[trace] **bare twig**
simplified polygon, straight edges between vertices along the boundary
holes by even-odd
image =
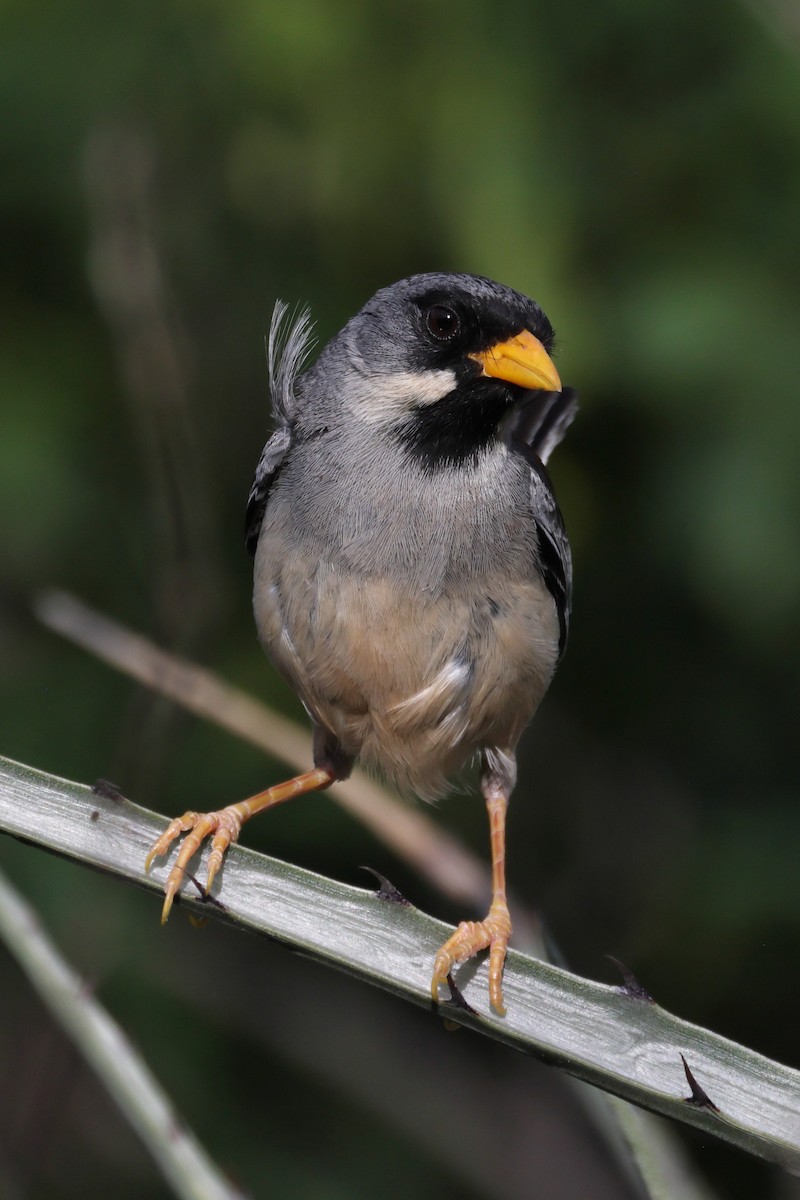
[[[206,608],[215,594],[217,560],[213,552],[213,516],[208,503],[209,487],[191,412],[192,375],[190,350],[171,289],[157,234],[156,143],[145,129],[111,122],[96,127],[87,141],[83,163],[90,236],[88,258],[89,278],[100,313],[108,326],[132,423],[140,441],[142,466],[147,475],[152,517],[150,527],[158,565],[151,573],[154,609],[173,640],[179,639],[183,648],[190,646],[207,618]]]

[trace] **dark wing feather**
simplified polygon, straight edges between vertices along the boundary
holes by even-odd
[[[538,538],[538,565],[555,605],[559,621],[559,658],[563,655],[567,641],[572,593],[572,565],[570,547],[559,508],[544,464],[552,451],[562,438],[577,411],[577,397],[571,388],[559,393],[533,393],[530,399],[521,405],[509,429],[509,443],[512,450],[522,455],[529,464],[531,473],[531,508]]]
[[[552,452],[562,439],[578,410],[577,395],[574,389],[566,388],[560,392],[535,391],[530,393],[515,409],[510,424],[511,439],[526,444],[542,463],[546,464]]]
[[[247,506],[245,526],[245,539],[248,552],[254,556],[258,541],[269,492],[291,444],[291,434],[288,425],[283,425],[274,433],[265,446],[256,469],[255,478],[250,490]]]

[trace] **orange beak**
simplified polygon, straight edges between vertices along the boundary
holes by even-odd
[[[530,390],[562,391],[562,385],[554,364],[540,341],[529,330],[523,330],[520,334],[480,352],[469,356],[481,365],[484,374]]]

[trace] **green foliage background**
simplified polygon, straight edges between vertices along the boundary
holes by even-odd
[[[323,341],[379,286],[415,271],[442,268],[487,273],[537,297],[559,331],[559,371],[582,394],[582,414],[552,466],[577,566],[570,652],[527,740],[511,820],[509,873],[519,895],[538,909],[574,968],[610,980],[606,951],[626,961],[664,1006],[796,1066],[800,944],[798,762],[800,446],[797,364],[800,268],[800,37],[778,2],[751,9],[728,2],[489,4],[140,0],[115,4],[6,0],[0,12],[1,409],[0,465],[2,752],[71,778],[111,777],[131,797],[168,813],[213,807],[263,788],[280,769],[217,731],[201,727],[36,627],[28,607],[36,589],[58,583],[302,718],[299,706],[266,664],[254,638],[241,524],[251,473],[269,427],[263,341],[275,297],[312,304]],[[179,916],[162,933],[153,900],[8,842],[0,858],[145,1053],[214,1156],[256,1197],[435,1196],[457,1185],[462,1196],[633,1196],[562,1083],[542,1067],[464,1036],[449,1040],[435,1021],[227,930],[192,931]],[[4,956],[0,958],[0,1193],[18,1198],[164,1195],[150,1162]],[[312,797],[247,828],[247,843],[357,883],[362,861],[384,871],[418,905],[460,917],[322,797]],[[765,1166],[691,1137],[688,1150],[725,1197],[788,1197],[799,1193]],[[480,803],[455,795],[439,817],[483,853],[486,839]],[[499,1141],[481,1156],[482,1121]]]

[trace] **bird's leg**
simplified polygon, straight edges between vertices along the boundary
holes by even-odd
[[[505,835],[508,801],[514,778],[514,763],[510,756],[493,753],[485,763],[482,778],[482,789],[489,817],[492,865],[492,901],[486,918],[479,922],[462,922],[436,955],[431,988],[433,1001],[438,1003],[440,985],[445,983],[454,966],[470,959],[482,950],[489,948],[489,995],[491,1005],[500,1016],[505,1015],[502,991],[502,977],[511,928],[511,920],[507,902],[505,876]]]
[[[161,921],[166,921],[190,860],[207,837],[212,838],[207,874],[206,891],[210,890],[215,877],[222,864],[225,853],[231,844],[236,842],[243,823],[261,811],[298,795],[326,788],[343,775],[329,762],[221,810],[203,814],[190,811],[172,821],[150,851],[144,865],[148,871],[154,859],[166,853],[173,841],[183,833],[187,834],[181,846],[175,863],[167,879]]]

